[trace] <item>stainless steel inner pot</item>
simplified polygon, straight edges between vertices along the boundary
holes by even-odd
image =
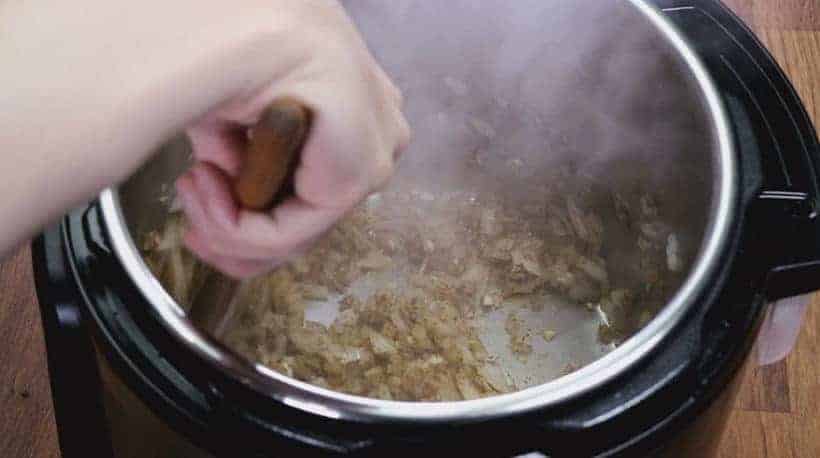
[[[456,189],[470,179],[459,166],[467,155],[482,151],[499,164],[521,157],[526,165],[525,174],[512,176],[499,167],[492,185],[500,192],[526,200],[543,171],[567,166],[600,184],[602,195],[636,186],[654,190],[692,262],[675,292],[649,323],[616,348],[566,376],[520,391],[472,401],[431,403],[383,401],[334,392],[283,376],[261,365],[247,362],[191,325],[184,312],[150,272],[135,243],[142,235],[161,226],[168,208],[160,199],[187,161],[189,151],[183,138],[172,141],[124,185],[103,192],[100,199],[106,224],[119,259],[146,299],[181,343],[252,388],[290,406],[325,417],[370,421],[475,421],[537,409],[577,396],[602,384],[628,368],[658,344],[692,305],[705,279],[712,273],[728,232],[736,185],[733,150],[725,113],[711,78],[688,44],[657,10],[640,0],[610,2],[566,0],[482,1],[457,0],[444,3],[422,0],[344,2],[374,52],[405,93],[408,114],[416,139],[401,161],[396,182],[411,182],[433,189]],[[616,247],[604,255],[616,271],[629,272],[634,253]]]

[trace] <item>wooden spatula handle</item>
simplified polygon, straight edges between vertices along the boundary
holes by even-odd
[[[287,182],[297,163],[299,154],[308,136],[312,120],[312,113],[304,104],[292,99],[280,99],[271,104],[251,131],[249,142],[240,172],[234,184],[234,193],[241,207],[252,210],[263,211],[271,207]],[[191,309],[188,313],[189,319],[200,328],[218,338],[230,326],[234,313],[233,303],[239,286],[238,282],[222,275],[209,268],[203,285],[194,298]]]
[[[283,98],[273,102],[263,114],[255,126],[251,129],[248,147],[238,176],[234,186],[234,191],[241,207],[252,210],[261,211],[269,209],[282,188],[289,178],[298,160],[299,154],[308,136],[312,120],[311,110],[299,101],[288,98]]]

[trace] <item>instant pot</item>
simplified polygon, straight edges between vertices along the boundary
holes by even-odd
[[[71,213],[33,242],[32,258],[45,333],[59,439],[63,456],[170,457],[431,454],[467,453],[482,456],[511,456],[534,453],[550,456],[704,456],[714,450],[727,417],[742,370],[769,302],[820,290],[820,232],[816,210],[820,193],[817,182],[820,153],[815,131],[792,86],[766,50],[741,21],[717,1],[654,0],[654,7],[639,1],[626,2],[664,38],[690,72],[715,137],[711,169],[712,204],[700,256],[689,277],[668,305],[643,329],[610,354],[558,380],[517,393],[461,403],[403,405],[328,393],[243,362],[191,327],[182,313],[160,303],[168,298],[157,281],[128,252],[137,250],[123,223],[117,190],[106,190],[99,199]],[[709,158],[694,155],[692,162]]]

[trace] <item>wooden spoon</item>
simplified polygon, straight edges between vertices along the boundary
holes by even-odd
[[[235,196],[241,207],[255,211],[268,211],[291,192],[293,172],[298,164],[298,156],[308,136],[312,120],[312,111],[298,100],[284,98],[275,101],[267,108],[256,125],[251,128],[249,141],[241,169],[233,187]],[[194,298],[188,316],[193,323],[213,336],[218,338],[228,328],[234,313],[233,307],[239,282],[212,269],[208,269],[203,285]]]

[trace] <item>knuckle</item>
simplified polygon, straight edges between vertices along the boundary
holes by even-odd
[[[379,189],[384,187],[395,172],[395,164],[392,158],[388,158],[377,161],[374,167],[373,176],[374,188]]]
[[[383,89],[383,93],[388,101],[398,107],[402,107],[404,103],[404,95],[402,91],[394,82],[383,70],[379,69],[377,73],[377,79]]]
[[[401,89],[399,89],[396,85],[389,81],[389,90],[392,98],[395,104],[400,108],[404,106],[404,95]]]
[[[398,120],[399,125],[398,142],[400,150],[406,148],[410,142],[412,138],[412,130],[407,120],[402,116]]]

